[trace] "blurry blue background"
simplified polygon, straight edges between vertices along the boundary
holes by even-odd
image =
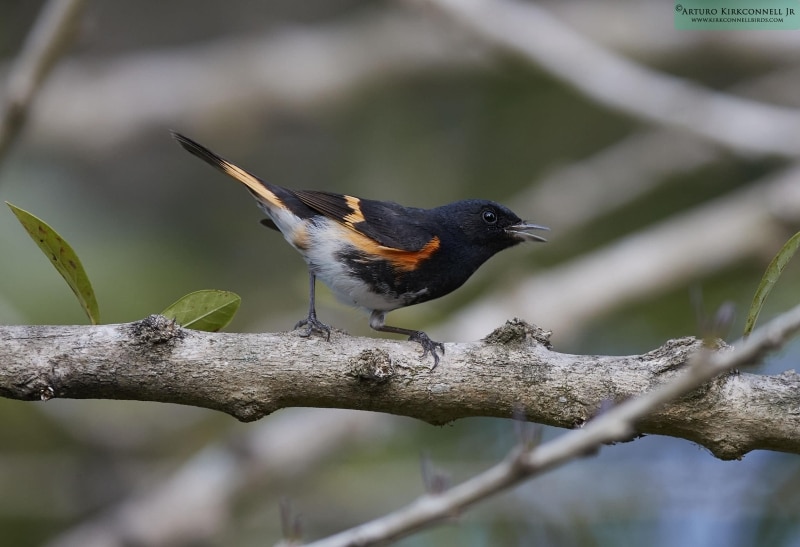
[[[120,2],[88,4],[74,45],[44,86],[25,131],[0,166],[0,197],[45,219],[75,247],[95,286],[104,323],[129,322],[159,311],[184,294],[204,287],[236,291],[244,302],[229,331],[256,332],[287,329],[306,313],[307,281],[303,260],[276,234],[259,226],[260,215],[247,191],[178,148],[168,130],[179,130],[263,178],[289,187],[327,190],[427,207],[474,196],[506,203],[524,218],[553,227],[549,244],[516,248],[497,256],[453,296],[391,314],[391,324],[420,326],[437,339],[474,340],[515,315],[553,331],[556,350],[573,353],[632,354],[652,349],[669,338],[700,333],[689,290],[702,288],[707,313],[732,300],[739,313],[730,338],[736,338],[761,273],[785,240],[800,227],[799,177],[778,188],[769,181],[794,166],[790,157],[741,152],[601,106],[539,67],[494,48],[432,8],[401,2]],[[136,545],[265,545],[280,539],[278,500],[289,497],[308,541],[397,509],[421,493],[420,454],[424,452],[457,482],[500,460],[516,440],[509,420],[467,419],[439,428],[409,419],[345,411],[289,409],[249,425],[207,410],[152,403],[54,400],[41,405],[0,399],[0,535],[8,545],[113,545],[121,537]],[[453,522],[403,540],[400,545],[800,545],[800,470],[797,456],[758,451],[737,462],[720,462],[702,448],[677,438],[647,437],[580,459],[478,506]],[[656,2],[541,3],[566,25],[621,56],[705,87],[800,109],[800,34],[789,32],[680,32],[673,29],[671,5]],[[83,324],[86,320],[74,297],[9,212],[0,210],[0,321],[5,324]],[[5,0],[0,21],[0,74],[7,74],[41,3]],[[320,319],[354,334],[373,336],[363,315],[336,303],[326,288],[318,289]],[[799,301],[798,264],[791,264],[761,314],[764,321]],[[800,345],[792,344],[755,371],[770,375],[795,367]],[[178,479],[193,504],[150,501]],[[248,470],[241,478],[209,483],[227,457]],[[655,242],[646,253],[625,251],[636,237]],[[260,446],[249,456],[230,456],[249,442]],[[653,236],[657,228],[677,235],[664,241]],[[684,235],[689,213],[696,231]],[[548,427],[545,439],[563,433]]]

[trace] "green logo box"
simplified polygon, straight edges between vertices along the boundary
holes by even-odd
[[[674,19],[675,28],[680,30],[800,30],[800,0],[675,0]]]

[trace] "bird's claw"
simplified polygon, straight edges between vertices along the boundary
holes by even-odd
[[[424,359],[430,353],[434,359],[434,363],[430,370],[433,371],[439,363],[439,356],[436,349],[440,349],[443,356],[445,352],[444,343],[433,341],[429,337],[425,332],[417,331],[409,336],[409,341],[413,341],[422,345],[423,353],[420,359]]]
[[[315,315],[309,315],[308,317],[297,322],[293,329],[296,329],[305,326],[304,332],[300,333],[300,336],[305,337],[309,337],[314,331],[325,335],[326,341],[330,341],[330,327],[317,319]]]

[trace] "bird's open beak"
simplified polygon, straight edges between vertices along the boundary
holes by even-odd
[[[533,241],[546,242],[547,240],[541,236],[532,232],[536,230],[550,231],[549,227],[529,223],[525,221],[522,221],[505,229],[506,233],[515,236],[524,241]]]

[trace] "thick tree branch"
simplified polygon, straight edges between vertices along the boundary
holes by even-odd
[[[416,344],[335,334],[330,344],[318,338],[305,339],[293,334],[219,334],[184,330],[161,317],[153,316],[137,323],[102,326],[0,326],[0,396],[23,400],[48,399],[52,397],[130,399],[180,403],[221,410],[243,421],[253,421],[281,408],[297,406],[349,408],[401,414],[438,424],[469,416],[512,417],[516,409],[524,408],[528,420],[568,428],[582,425],[608,402],[620,402],[646,392],[674,378],[701,344],[693,338],[674,339],[656,350],[637,356],[576,356],[551,351],[546,333],[520,322],[510,322],[481,342],[449,345],[441,366],[431,373],[428,362],[421,362]],[[722,459],[737,458],[756,448],[800,453],[800,418],[794,410],[800,406],[800,378],[792,371],[775,377],[745,374],[720,377],[641,420],[635,429],[637,434],[654,433],[684,438],[702,445]]]

